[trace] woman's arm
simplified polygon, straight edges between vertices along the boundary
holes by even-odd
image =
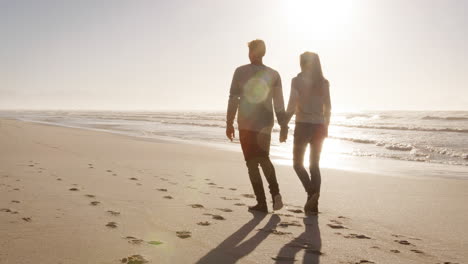
[[[326,79],[324,86],[325,93],[324,94],[324,114],[325,124],[328,126],[330,122],[331,112],[331,103],[329,87],[329,83]]]

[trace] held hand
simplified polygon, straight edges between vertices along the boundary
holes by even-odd
[[[235,130],[233,125],[228,125],[226,128],[226,134],[227,138],[232,142],[235,137]]]
[[[323,135],[325,138],[328,137],[328,129],[329,125],[327,124],[325,124],[323,129],[324,129],[323,133],[325,133]]]
[[[282,143],[286,142],[288,134],[288,127],[282,127],[280,131],[280,137],[279,139],[281,143]]]

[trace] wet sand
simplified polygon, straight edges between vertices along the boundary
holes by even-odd
[[[306,216],[301,211],[306,196],[291,166],[277,166],[278,178],[286,207],[279,211],[265,215],[248,213],[246,206],[254,203],[242,154],[191,144],[149,140],[93,131],[36,124],[0,119],[0,237],[0,263],[237,263],[465,263],[468,259],[468,230],[465,225],[468,218],[468,180],[416,177],[397,177],[323,169],[322,190],[319,216]]]

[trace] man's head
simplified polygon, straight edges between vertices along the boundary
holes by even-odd
[[[248,43],[249,51],[249,58],[251,62],[261,62],[264,55],[265,55],[266,51],[266,47],[264,41],[259,39],[257,39]]]

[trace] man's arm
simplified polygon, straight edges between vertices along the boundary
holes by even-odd
[[[233,125],[238,108],[239,104],[240,92],[240,88],[238,84],[238,70],[236,69],[234,73],[233,78],[231,84],[229,97],[228,104],[226,119],[226,136],[232,141],[235,136],[235,130]]]
[[[295,83],[294,78],[291,82],[291,88],[289,100],[286,113],[286,124],[288,124],[292,117],[295,113],[297,104],[298,95],[297,90],[295,87]]]
[[[273,98],[275,113],[279,124],[281,128],[279,141],[282,142],[286,142],[287,138],[288,130],[288,123],[286,119],[286,114],[284,105],[284,101],[282,87],[281,79],[279,74],[277,74],[277,78],[275,83],[273,87]]]
[[[286,117],[282,87],[281,78],[279,74],[277,74],[277,78],[276,81],[273,86],[273,96],[274,110],[277,118],[278,124],[279,122],[280,127],[287,127]]]

